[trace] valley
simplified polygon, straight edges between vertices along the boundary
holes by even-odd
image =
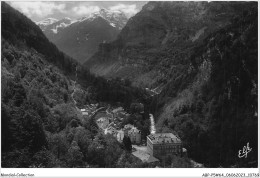
[[[257,167],[258,143],[257,137],[258,127],[258,15],[257,2],[192,2],[180,1],[152,2],[147,3],[129,19],[123,11],[101,8],[77,19],[48,17],[43,20],[35,22],[5,2],[1,2],[2,25],[1,38],[1,124],[2,138],[1,147],[2,167],[9,168],[182,168],[200,167],[215,168],[222,167],[226,168]],[[248,141],[252,150],[246,159],[239,159],[236,154]]]

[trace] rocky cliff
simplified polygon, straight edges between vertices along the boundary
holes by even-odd
[[[159,87],[159,88],[172,78],[177,78],[181,76],[183,71],[187,71],[190,63],[190,58],[194,48],[199,44],[211,33],[228,25],[233,17],[242,13],[243,9],[247,9],[248,3],[220,2],[148,2],[140,12],[130,19],[119,35],[116,41],[109,43],[105,43],[101,44],[99,50],[85,65],[95,74],[107,77],[119,77],[131,79],[134,85],[152,88]]]

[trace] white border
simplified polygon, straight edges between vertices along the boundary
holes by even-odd
[[[34,174],[35,177],[75,177],[73,178],[80,177],[109,177],[113,178],[122,177],[147,177],[151,178],[156,177],[202,177],[203,173],[212,175],[207,177],[214,177],[213,174],[222,174],[225,176],[230,173],[245,174],[245,176],[249,177],[249,174],[252,173],[259,174],[259,168],[200,168],[202,169],[196,168],[113,168],[61,168],[57,169],[53,168],[39,168],[27,169],[11,168],[6,169],[2,169],[0,174],[22,174],[20,173],[27,174]],[[215,177],[221,177],[216,175],[215,175]],[[234,176],[227,176],[230,177],[236,177]]]

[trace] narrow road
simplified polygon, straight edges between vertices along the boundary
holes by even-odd
[[[113,118],[113,114],[108,111],[108,110],[110,107],[106,109],[106,114],[110,116],[112,117],[110,118]]]
[[[105,109],[105,107],[100,107],[102,108],[99,108],[95,111],[93,113],[90,117],[92,118],[95,117],[96,114],[100,111]]]
[[[77,110],[81,110],[77,107],[77,101],[73,98],[75,97],[73,97],[76,90],[76,86],[77,74],[77,66],[75,71],[76,75],[75,73],[76,78],[75,81],[71,81],[73,82],[73,93],[72,91],[71,97]]]
[[[73,98],[75,97],[73,97],[76,90],[76,81],[72,81],[73,83],[73,92],[71,93],[71,97],[77,110],[81,110],[77,107],[77,101]]]

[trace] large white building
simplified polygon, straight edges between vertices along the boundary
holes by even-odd
[[[169,155],[178,155],[182,153],[182,143],[180,139],[173,134],[171,133],[158,133],[154,134],[151,134],[147,136],[147,149],[149,154],[157,158],[163,158]]]

